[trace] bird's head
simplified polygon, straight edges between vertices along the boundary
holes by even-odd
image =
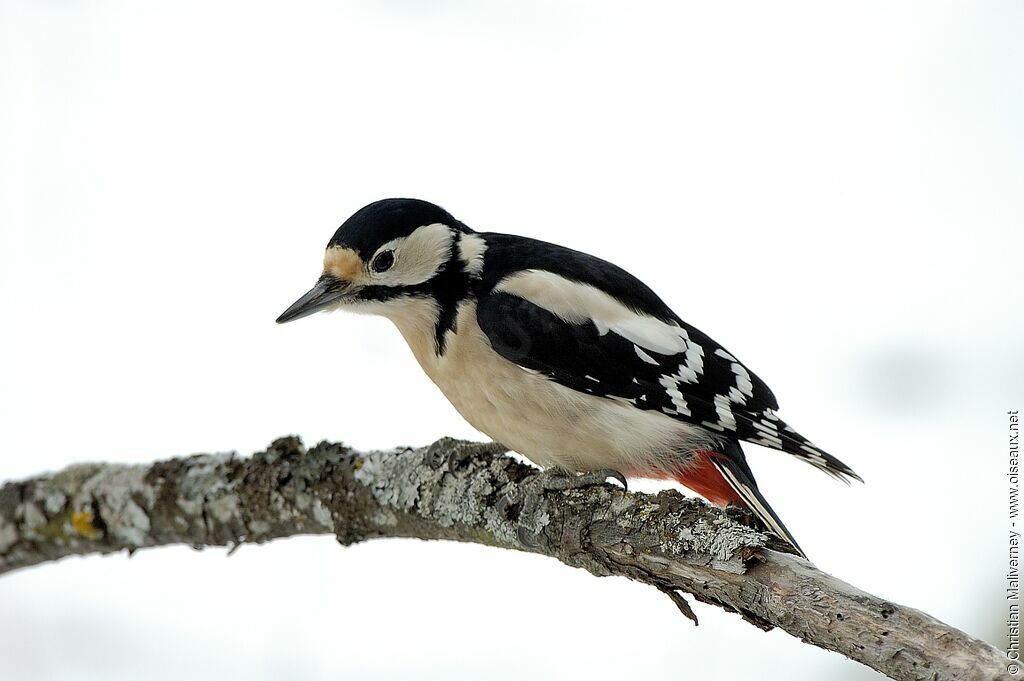
[[[278,323],[289,322],[322,311],[342,309],[387,315],[411,300],[435,301],[462,294],[467,286],[468,277],[460,248],[461,237],[473,233],[445,210],[429,202],[412,199],[385,199],[365,206],[345,221],[331,239],[325,251],[323,270],[315,285],[277,318]]]

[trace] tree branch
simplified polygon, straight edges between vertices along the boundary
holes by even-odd
[[[748,526],[746,513],[720,510],[670,491],[654,495],[627,493],[611,484],[579,490],[545,491],[547,475],[504,455],[498,447],[444,439],[426,448],[364,453],[326,442],[306,451],[297,438],[282,438],[247,460],[230,455],[200,455],[143,465],[83,464],[50,475],[0,486],[0,573],[72,555],[105,553],[182,543],[198,548],[263,542],[291,535],[333,533],[343,545],[383,536],[465,541],[546,555],[599,576],[622,575],[669,593],[685,615],[694,616],[680,592],[735,613],[763,629],[778,627],[803,640],[849,657],[897,680],[984,680],[1009,678],[1006,659],[994,648],[920,612],[874,597],[822,572]]]

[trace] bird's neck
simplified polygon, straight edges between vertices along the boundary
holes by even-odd
[[[479,283],[479,275],[469,273],[467,262],[462,259],[457,241],[452,248],[451,257],[430,280],[405,296],[391,301],[376,311],[390,319],[400,331],[422,366],[427,362],[433,362],[444,356],[447,349],[448,338],[456,329],[456,320],[460,304],[475,299],[476,293],[474,286]],[[482,250],[478,247],[479,254],[482,258]]]
[[[442,307],[433,296],[416,296],[393,301],[380,313],[393,322],[413,352],[420,365],[432,361],[439,355],[437,342],[439,321],[442,316]]]

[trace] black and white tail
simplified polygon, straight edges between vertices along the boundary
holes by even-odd
[[[745,506],[765,528],[793,546],[801,557],[807,558],[802,549],[760,492],[753,475],[746,461],[745,456],[738,442],[732,441],[723,446],[721,453],[710,457],[711,462]]]

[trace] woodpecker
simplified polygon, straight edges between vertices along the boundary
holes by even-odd
[[[761,525],[805,555],[760,491],[739,442],[747,441],[792,454],[842,481],[861,478],[849,467],[807,440],[777,416],[778,402],[766,384],[726,349],[682,319],[642,282],[611,262],[557,245],[519,236],[474,231],[437,205],[417,199],[386,199],[366,205],[341,224],[326,247],[322,273],[313,288],[291,305],[276,321],[283,324],[320,311],[345,310],[390,318],[406,341],[423,370],[470,425],[537,464],[586,485],[614,476],[676,480],[718,506],[733,504],[748,509]]]

